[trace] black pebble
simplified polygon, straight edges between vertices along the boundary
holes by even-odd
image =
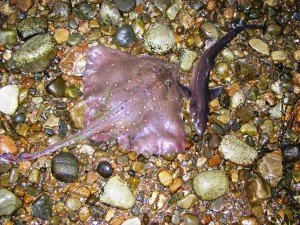
[[[127,13],[127,12],[131,12],[135,8],[136,4],[136,0],[114,0],[114,4],[115,3],[117,8],[121,11]]]
[[[114,170],[109,162],[105,161],[103,161],[99,163],[97,167],[97,171],[102,177],[107,178],[111,176]]]
[[[78,162],[76,158],[73,154],[64,152],[62,152],[54,157],[51,162],[51,171],[54,177],[59,181],[69,183],[74,181],[77,179],[79,170],[79,166]]]

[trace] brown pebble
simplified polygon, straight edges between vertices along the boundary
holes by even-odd
[[[258,224],[255,217],[244,217],[246,218],[242,218],[241,221],[241,225],[257,225]]]
[[[22,82],[22,86],[25,88],[31,88],[34,84],[35,82],[33,78],[28,76],[22,76],[21,80]]]
[[[18,149],[15,143],[9,136],[1,134],[0,137],[0,154],[7,153],[11,153],[9,154],[16,155],[18,153]]]
[[[174,180],[172,184],[171,184],[169,188],[171,193],[172,193],[172,194],[176,192],[182,187],[183,183],[181,178],[178,178],[174,179]]]
[[[213,0],[212,0],[208,2],[207,5],[207,10],[211,11],[215,9],[216,7],[216,2]]]
[[[234,16],[234,12],[233,8],[229,7],[225,9],[224,13],[224,17],[229,20],[231,20],[233,17]]]
[[[21,174],[29,171],[31,166],[31,162],[29,161],[22,161],[24,162],[20,162],[18,168],[18,172],[21,173]]]
[[[130,151],[127,155],[129,160],[134,161],[137,159],[137,153],[136,152]]]
[[[87,174],[86,180],[87,184],[92,184],[96,182],[99,177],[100,177],[98,173],[96,173],[93,171],[89,171]]]
[[[214,167],[220,165],[222,161],[219,155],[214,155],[213,157],[208,160],[208,164],[210,167]]]
[[[89,189],[87,187],[83,186],[80,186],[76,188],[75,189],[72,193],[77,196],[85,198],[88,198],[90,195],[91,194]]]
[[[17,5],[20,11],[25,12],[29,10],[33,5],[34,1],[32,0],[17,0]]]
[[[62,44],[66,42],[68,40],[70,33],[67,29],[61,28],[60,28],[56,30],[53,37],[54,37],[54,38],[57,43],[58,44]]]
[[[143,162],[140,162],[136,161],[132,163],[131,169],[135,172],[139,173],[140,171],[144,169],[145,165]]]
[[[33,197],[30,195],[26,193],[25,194],[23,198],[24,203],[28,205],[29,204],[33,201]]]
[[[158,178],[161,184],[165,186],[170,186],[172,184],[173,180],[172,176],[168,171],[164,170],[162,172],[161,170],[158,174]]]

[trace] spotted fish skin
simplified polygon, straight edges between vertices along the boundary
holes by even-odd
[[[88,55],[87,63],[83,79],[83,87],[84,101],[88,107],[84,115],[83,125],[83,129],[74,134],[67,137],[43,150],[32,153],[21,153],[18,158],[8,154],[1,155],[0,158],[13,162],[23,161],[36,159],[54,152],[62,148],[75,143],[85,138],[91,137],[95,140],[102,141],[106,141],[113,137],[118,139],[119,143],[123,146],[139,153],[162,154],[173,152],[183,152],[185,148],[185,137],[181,109],[182,96],[179,89],[177,81],[178,69],[176,65],[167,62],[147,55],[133,55],[119,50],[115,50],[102,45],[91,48]]]
[[[185,148],[185,141],[183,123],[181,112],[181,105],[182,97],[177,82],[178,69],[176,65],[167,62],[147,55],[134,55],[102,46],[95,47],[90,50],[86,69],[83,81],[84,87],[84,98],[88,108],[85,114],[84,121],[84,127],[89,127],[89,124],[96,120],[103,121],[110,121],[106,125],[105,130],[101,129],[92,138],[96,140],[107,140],[112,137],[117,138],[120,144],[134,151],[142,153],[161,154],[172,152],[182,152]]]

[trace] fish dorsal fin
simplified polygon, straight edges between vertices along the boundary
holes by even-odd
[[[185,96],[189,99],[191,96],[191,92],[190,88],[186,85],[182,84],[183,83],[178,82],[178,85],[180,90],[184,95]]]
[[[216,87],[211,89],[209,89],[209,101],[212,101],[220,95],[223,89],[223,87],[219,86]]]

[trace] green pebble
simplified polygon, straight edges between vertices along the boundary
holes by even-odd
[[[1,189],[0,190],[0,216],[9,216],[11,215],[22,206],[23,203],[22,202],[18,197],[8,190],[3,188]]]
[[[33,37],[28,40],[18,49],[16,51],[13,55],[13,59],[17,67],[25,72],[39,72],[43,71],[49,67],[54,59],[56,55],[56,43],[54,39],[51,35],[47,34],[40,34]]]
[[[13,44],[17,43],[17,32],[14,30],[0,30],[0,42],[1,42],[6,45],[9,44]]]

